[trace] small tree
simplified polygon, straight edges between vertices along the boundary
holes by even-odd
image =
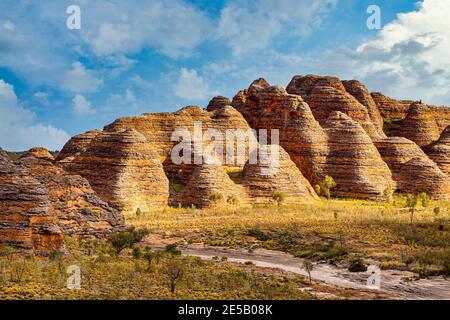
[[[320,194],[328,199],[332,198],[331,197],[331,189],[335,188],[337,184],[331,176],[325,176],[325,177],[319,184],[320,190]]]
[[[309,260],[306,259],[303,261],[302,268],[308,273],[310,285],[312,282],[311,272],[312,272],[314,267],[313,263]]]
[[[140,242],[144,237],[150,233],[148,229],[140,229],[138,230],[134,227],[130,227],[124,232],[113,233],[108,237],[108,241],[116,251],[117,254],[121,254],[119,253],[126,248],[132,248],[134,244]]]
[[[418,197],[421,204],[423,208],[429,207],[431,200],[428,194],[424,192],[423,192],[419,194]]]
[[[384,200],[389,203],[391,203],[393,200],[393,194],[394,190],[390,187],[389,187],[385,189],[383,193]]]
[[[215,204],[216,204],[223,200],[223,198],[224,198],[222,194],[218,192],[214,192],[210,195],[209,200]]]
[[[166,244],[165,251],[168,253],[173,254],[171,255],[176,256],[181,255],[181,252],[178,248],[176,244],[168,244],[167,246]]]
[[[175,293],[176,288],[179,283],[183,280],[185,273],[185,267],[182,261],[178,259],[171,259],[169,260],[168,260],[162,271],[165,276],[166,276],[168,281],[167,282],[169,288],[172,294]]]
[[[147,262],[147,270],[150,271],[152,270],[152,263],[155,258],[155,254],[149,249],[147,249],[143,255],[143,257]]]
[[[419,200],[419,198],[417,194],[413,195],[412,194],[408,194],[406,198],[406,202],[405,206],[408,208],[410,215],[410,222],[411,226],[413,224],[414,214],[418,204]]]
[[[283,193],[279,191],[274,191],[272,195],[272,199],[276,202],[278,206],[281,206],[283,202],[284,202],[286,198],[286,194]]]
[[[314,187],[314,189],[317,195],[320,195],[321,194],[321,190],[320,185],[316,184]]]
[[[140,208],[137,208],[136,211],[136,215],[137,217],[141,216],[142,212]]]

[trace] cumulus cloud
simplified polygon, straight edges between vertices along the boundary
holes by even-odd
[[[25,150],[35,146],[43,146],[53,150],[59,150],[69,138],[68,134],[62,130],[53,127],[49,125],[44,125],[39,123],[35,123],[36,116],[33,112],[21,107],[14,90],[13,86],[0,79],[0,147],[7,150]]]
[[[435,103],[450,103],[450,43],[450,13],[447,0],[426,0],[417,4],[417,11],[399,14],[395,20],[388,24],[382,29],[374,40],[361,44],[357,49],[355,56],[359,62],[359,69],[363,77],[373,86],[377,84],[389,94],[397,97],[418,98]]]
[[[88,26],[90,30],[83,36],[96,55],[105,56],[120,53],[127,54],[137,52],[145,47],[153,48],[171,57],[177,57],[187,55],[208,37],[211,23],[207,15],[192,5],[183,0],[157,0],[153,1],[139,0],[135,0],[124,3],[117,2],[113,3],[102,1],[90,4],[90,9],[87,13]]]
[[[227,41],[232,50],[235,55],[254,52],[254,51],[266,48],[274,38],[282,33],[285,37],[290,34],[296,36],[304,36],[308,35],[313,27],[318,27],[321,23],[323,18],[329,11],[336,4],[337,0],[260,0],[256,1],[250,1],[245,4],[234,1],[227,5],[221,12],[218,28],[218,38]]]
[[[191,101],[200,100],[207,98],[208,94],[208,87],[203,77],[199,76],[195,69],[189,70],[185,68],[182,68],[178,79],[173,89],[174,93],[179,97],[185,100]]]
[[[74,62],[70,70],[66,72],[65,76],[64,85],[67,89],[73,92],[93,92],[97,90],[97,88],[103,84],[103,81],[95,76],[94,72],[86,69],[84,65],[79,62]]]
[[[72,99],[73,104],[73,108],[76,113],[81,115],[92,114],[96,111],[92,108],[91,103],[82,95],[78,94]]]

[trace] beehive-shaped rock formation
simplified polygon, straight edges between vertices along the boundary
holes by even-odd
[[[397,134],[414,142],[421,147],[424,147],[438,140],[440,135],[440,131],[437,125],[435,118],[430,110],[427,105],[419,103],[413,103],[410,107],[408,111],[407,115],[405,119],[402,123]]]
[[[42,254],[47,254],[64,248],[62,233],[57,220],[52,209],[47,190],[22,167],[15,165],[10,161],[0,154],[0,248],[6,246],[10,246]]]
[[[70,161],[76,156],[86,151],[89,146],[91,142],[102,130],[93,130],[73,137],[65,144],[63,148],[58,155],[56,159],[58,161]]]
[[[405,118],[408,112],[409,108],[413,101],[405,100],[401,100],[399,101],[386,96],[379,92],[372,92],[371,95],[383,119],[396,120],[401,120]]]
[[[360,103],[356,98],[346,91],[345,87],[341,80],[335,77],[323,77],[311,75],[305,76],[295,76],[291,81],[287,87],[287,92],[293,94],[300,95],[311,109],[316,120],[321,124],[325,122],[332,112],[339,111],[346,114],[361,125],[371,138],[379,138],[382,133],[380,130],[376,112],[372,109],[372,118],[376,119],[373,124],[368,108]],[[348,84],[349,88],[356,92],[357,88],[352,88],[352,84]],[[356,93],[361,98],[361,93]]]
[[[9,160],[9,157],[7,153],[1,148],[0,149],[0,160]]]
[[[213,111],[209,112],[196,106],[189,106],[172,113],[165,113],[145,114],[141,116],[121,118],[104,128],[108,131],[116,131],[133,128],[144,135],[148,141],[159,154],[161,163],[163,163],[166,174],[170,180],[186,184],[189,180],[194,168],[194,158],[191,159],[191,165],[187,165],[181,166],[173,163],[171,155],[174,148],[182,139],[178,140],[174,140],[174,132],[187,132],[193,143],[196,142],[209,144],[210,141],[207,136],[208,130],[212,130],[221,134],[221,137],[214,138],[216,144],[222,144],[223,148],[223,161],[225,167],[236,168],[242,168],[248,158],[248,148],[245,153],[240,162],[230,163],[225,160],[225,143],[227,131],[241,131],[250,133],[250,128],[248,124],[241,114],[231,106],[224,106],[218,107],[217,104]],[[238,143],[234,140],[235,145],[247,146],[249,144],[245,141]],[[196,152],[195,147],[192,147],[192,158]],[[249,134],[249,139],[255,140],[253,135]],[[203,135],[206,139],[202,139]],[[228,147],[232,148],[229,144]]]
[[[318,198],[309,181],[305,179],[300,171],[290,158],[283,148],[277,145],[261,145],[250,158],[257,160],[245,164],[242,182],[251,198],[253,203],[271,203],[276,192],[282,193],[286,198],[284,203],[309,203]]]
[[[443,132],[439,140],[427,148],[425,150],[430,159],[431,159],[438,165],[440,169],[450,177],[450,126],[448,126]]]
[[[55,160],[53,155],[45,148],[40,147],[36,147],[29,150],[24,154],[20,157],[23,158],[32,157],[49,161],[53,161]]]
[[[69,172],[81,175],[88,180],[92,187],[102,199],[121,212],[126,213],[135,213],[138,209],[143,212],[152,208],[167,205],[169,194],[169,186],[158,154],[144,136],[132,128],[120,131],[104,131],[98,134],[91,142],[87,150],[74,158],[71,162],[64,165]]]
[[[324,168],[328,151],[326,134],[314,117],[308,105],[297,95],[288,94],[284,88],[277,86],[271,86],[263,79],[258,79],[252,83],[248,89],[240,91],[233,99],[233,106],[244,115],[250,126],[256,130],[263,129],[267,129],[270,136],[271,129],[279,130],[279,143],[288,153],[293,161],[301,171],[306,178],[313,184],[318,183],[323,176]],[[267,143],[271,144],[271,137],[269,137]]]
[[[226,173],[222,164],[216,157],[205,157],[203,163],[195,165],[193,173],[189,181],[183,190],[178,202],[184,206],[191,206],[193,205],[198,208],[207,208],[219,203],[223,203],[227,202],[231,205],[236,204],[244,204],[248,202],[248,197],[243,187],[234,183]]]
[[[408,139],[400,137],[389,137],[391,138],[381,139],[374,142],[383,159],[388,165],[391,170],[394,179],[397,183],[397,191],[400,193],[407,193],[426,192],[431,196],[438,199],[443,197],[442,190],[445,190],[448,183],[444,177],[445,175],[433,161],[428,158],[428,157],[418,145]],[[422,174],[417,174],[419,171],[423,171]]]
[[[231,102],[228,98],[221,96],[216,96],[209,102],[206,110],[209,111],[213,111],[219,109],[221,109],[227,106],[231,106]]]
[[[395,188],[395,184],[388,166],[383,161],[376,147],[361,125],[342,112],[333,112],[325,122],[323,126],[328,136],[328,141],[330,153],[327,158],[327,162],[326,171],[329,176],[333,177],[337,185],[333,190],[333,195],[341,197],[368,199],[381,199],[385,190],[389,188]]]
[[[77,175],[71,175],[67,173],[60,167],[55,165],[47,157],[46,149],[40,148],[38,153],[34,148],[23,155],[16,163],[23,168],[35,179],[40,182],[48,193],[49,200],[56,216],[59,224],[64,234],[100,235],[120,230],[124,225],[124,220],[122,215],[99,198],[92,189],[87,180]]]

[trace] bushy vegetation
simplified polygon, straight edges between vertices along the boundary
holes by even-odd
[[[324,197],[328,199],[330,199],[332,194],[332,189],[336,187],[337,185],[333,178],[330,176],[325,176],[314,188],[317,194]]]
[[[430,200],[425,208],[420,204],[415,208],[413,229],[410,224],[410,212],[406,205],[407,196],[395,196],[392,202],[334,199],[328,200],[322,199],[314,204],[277,206],[273,205],[239,208],[213,208],[205,210],[193,209],[169,209],[153,213],[144,219],[129,219],[129,223],[138,226],[145,226],[164,236],[175,236],[183,238],[186,243],[195,243],[199,242],[214,246],[249,249],[264,248],[279,250],[312,260],[339,264],[347,268],[355,257],[377,261],[385,268],[389,268],[415,271],[419,275],[427,274],[426,270],[430,270],[434,273],[449,275],[448,270],[450,251],[450,202]]]
[[[250,266],[239,267],[225,261],[203,261],[197,258],[174,255],[170,252],[156,252],[143,247],[138,250],[124,249],[119,255],[109,241],[67,238],[69,254],[50,257],[16,256],[10,260],[5,256],[0,257],[0,300],[11,299],[161,299],[314,299],[313,295],[302,290],[307,285],[301,276],[276,275],[259,271]],[[81,267],[81,290],[71,290],[67,288],[67,268],[72,265]],[[93,248],[92,256],[86,254],[89,248]]]

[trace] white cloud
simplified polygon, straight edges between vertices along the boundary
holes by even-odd
[[[79,93],[84,92],[93,92],[97,90],[97,88],[103,84],[103,81],[95,76],[94,72],[85,68],[84,65],[79,62],[74,62],[70,70],[66,72],[64,86],[70,91]]]
[[[239,2],[232,2],[225,7],[221,12],[218,28],[217,38],[226,40],[235,55],[253,52],[268,47],[273,39],[282,33],[285,35],[305,36],[310,33],[311,29],[320,25],[323,18],[334,5],[336,4],[337,0],[258,0],[245,3]]]
[[[94,53],[100,56],[105,56],[120,53],[124,54],[137,52],[145,47],[150,47],[172,57],[177,57],[191,54],[191,51],[208,37],[211,23],[206,15],[192,5],[182,0],[157,0],[153,1],[135,0],[132,6],[128,3],[108,3],[102,0],[91,4],[86,18],[89,30],[83,37],[91,47]]]
[[[360,61],[359,68],[362,75],[374,86],[378,84],[387,93],[396,97],[418,98],[435,103],[450,103],[450,43],[450,12],[448,8],[448,0],[425,0],[417,5],[418,11],[399,14],[395,20],[385,26],[379,33],[376,39],[362,44],[357,49],[356,58]]]
[[[73,108],[76,113],[81,115],[92,114],[96,112],[94,111],[96,110],[92,109],[91,103],[82,95],[78,94],[72,99],[73,104]]]
[[[185,100],[192,101],[198,100],[202,100],[208,97],[208,87],[206,83],[202,77],[198,75],[196,69],[189,70],[183,67],[180,71],[180,75],[173,89],[174,93],[179,97]]]
[[[53,150],[60,149],[69,138],[68,134],[61,130],[48,125],[44,125],[39,123],[35,123],[36,116],[33,112],[21,107],[14,90],[13,86],[0,79],[0,147],[7,150],[26,150],[35,146],[43,146]]]

